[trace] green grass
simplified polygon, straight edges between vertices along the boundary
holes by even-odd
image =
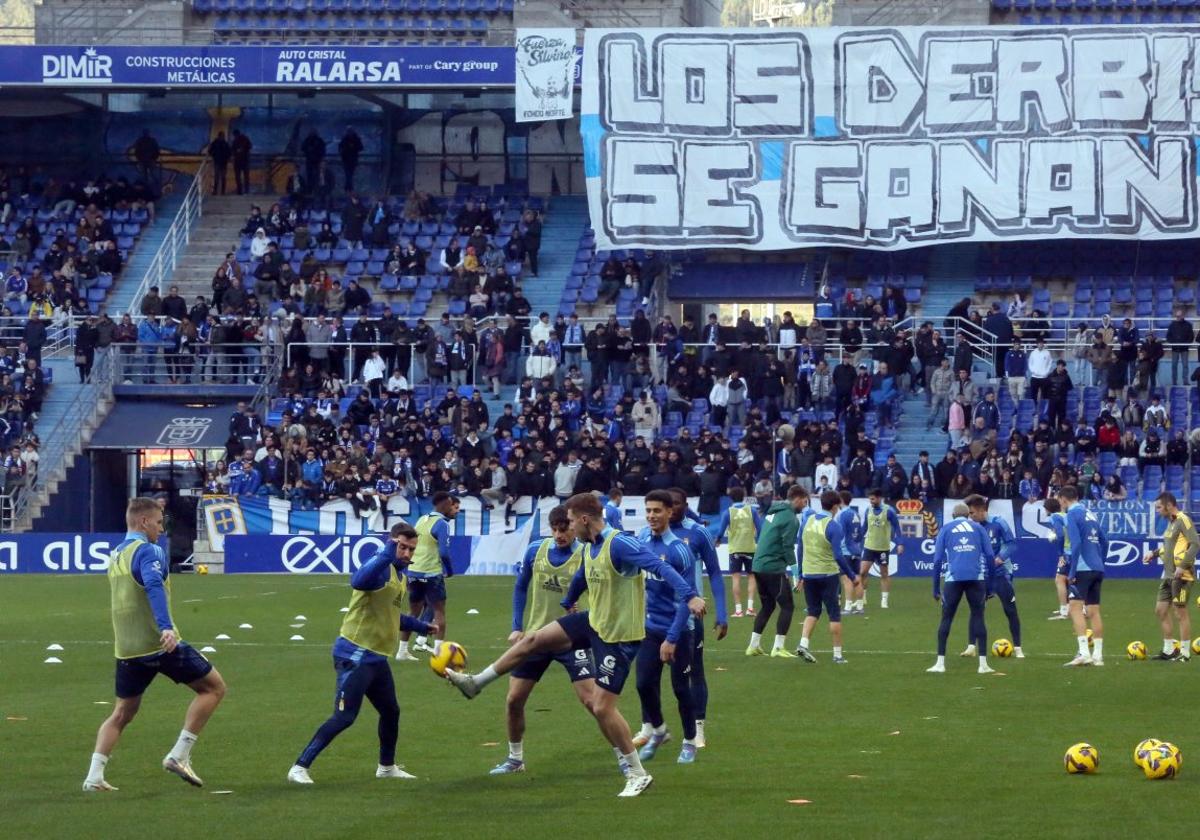
[[[402,711],[399,760],[421,778],[413,782],[375,779],[375,719],[371,708],[314,764],[315,787],[302,790],[283,781],[288,767],[331,707],[332,680],[329,652],[349,590],[333,577],[212,576],[175,578],[175,612],[186,639],[199,647],[223,631],[234,637],[211,655],[231,690],[194,751],[195,764],[208,786],[195,791],[162,771],[158,764],[178,733],[189,692],[159,679],[108,766],[116,795],[80,793],[95,732],[113,697],[106,582],[102,577],[11,577],[0,583],[0,813],[5,838],[122,837],[165,837],[332,838],[380,836],[383,830],[423,836],[547,837],[569,831],[649,836],[763,837],[818,830],[849,837],[1104,836],[1135,824],[1146,834],[1179,830],[1179,805],[1196,795],[1200,771],[1189,768],[1174,782],[1148,782],[1130,761],[1133,744],[1148,735],[1176,742],[1191,763],[1196,736],[1191,711],[1199,666],[1125,661],[1124,645],[1137,637],[1157,649],[1153,582],[1110,582],[1105,586],[1108,647],[1105,669],[1063,670],[1074,648],[1068,623],[1044,620],[1054,599],[1050,581],[1019,581],[1029,659],[993,661],[1007,676],[980,677],[957,655],[966,638],[965,606],[952,637],[948,675],[928,675],[939,614],[924,581],[898,581],[891,610],[846,619],[847,666],[744,657],[750,621],[734,620],[729,639],[706,645],[711,696],[707,746],[693,767],[677,766],[674,740],[651,765],[655,786],[637,801],[615,799],[621,785],[610,750],[574,697],[560,668],[550,671],[530,700],[526,752],[528,774],[490,779],[486,771],[504,757],[504,688],[498,684],[469,703],[420,663],[393,663]],[[466,645],[476,670],[501,651],[508,628],[511,579],[463,578],[450,581],[449,637]],[[1067,745],[1086,740],[1099,747],[1103,764],[1095,777],[1068,777],[1060,760]],[[990,638],[1008,634],[1003,614],[993,603],[988,612]],[[632,677],[621,703],[628,720],[640,719]],[[63,644],[62,665],[43,665],[51,642]],[[298,613],[309,618],[302,631],[288,627]],[[829,650],[824,626],[814,647]],[[678,732],[673,702],[666,721]]]

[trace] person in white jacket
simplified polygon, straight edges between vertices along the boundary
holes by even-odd
[[[550,320],[549,312],[540,313],[538,321],[530,327],[530,341],[536,345],[540,343],[548,343],[551,339],[553,335],[553,329]]]
[[[634,404],[631,414],[635,425],[635,434],[644,437],[648,443],[653,443],[661,426],[661,416],[657,403],[652,399],[649,391],[644,391],[640,400]]]
[[[387,368],[378,350],[373,350],[369,358],[364,362],[362,370],[362,379],[369,391],[372,398],[376,399],[380,398],[380,392],[384,379],[387,375]]]
[[[256,230],[253,238],[250,244],[250,252],[253,258],[258,259],[262,259],[268,251],[269,240],[266,234],[265,229],[260,227]]]
[[[401,371],[398,369],[391,374],[386,383],[386,390],[393,393],[409,390],[408,381]]]
[[[1055,366],[1053,355],[1046,349],[1044,339],[1039,338],[1035,348],[1029,352],[1027,360],[1027,370],[1031,383],[1031,389],[1036,408],[1040,408],[1040,402],[1049,377]]]
[[[724,426],[728,401],[728,377],[715,379],[709,395],[709,401],[711,412],[710,422],[714,425]]]
[[[539,341],[535,349],[526,362],[526,375],[536,381],[553,376],[557,366],[555,358],[549,354],[545,341]]]

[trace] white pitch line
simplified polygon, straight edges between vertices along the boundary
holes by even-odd
[[[204,601],[200,598],[193,599],[186,599],[181,602],[183,603],[196,603]]]

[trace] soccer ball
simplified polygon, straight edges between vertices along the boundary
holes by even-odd
[[[1164,779],[1173,778],[1180,772],[1182,765],[1182,755],[1177,746],[1164,742],[1145,752],[1145,757],[1141,765],[1145,776],[1150,779]]]
[[[429,663],[432,670],[437,674],[444,677],[448,670],[461,671],[465,670],[467,663],[467,653],[465,648],[458,643],[443,641],[440,646],[437,653],[430,657]]]
[[[1077,743],[1068,749],[1064,757],[1064,764],[1068,774],[1088,774],[1093,773],[1098,769],[1099,761],[1099,753],[1095,747],[1086,743]]]
[[[1094,635],[1092,629],[1086,629],[1086,636],[1089,647],[1093,646],[1094,640]]]
[[[1127,655],[1130,660],[1146,660],[1148,653],[1147,645],[1141,641],[1133,641],[1127,647]]]
[[[205,564],[200,564],[195,567],[196,574],[203,575],[207,575],[209,572],[209,567]]]
[[[1191,649],[1194,654],[1200,655],[1200,636],[1192,641],[1191,645]]]
[[[1006,639],[997,639],[992,646],[992,652],[995,656],[1003,658],[1012,657],[1014,650],[1012,643]]]
[[[1151,750],[1161,746],[1164,742],[1158,739],[1152,738],[1147,738],[1138,743],[1134,751],[1133,758],[1136,766],[1142,767]]]

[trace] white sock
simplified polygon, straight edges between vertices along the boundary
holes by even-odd
[[[979,658],[979,669],[982,670],[986,669],[988,666],[987,660],[985,655],[981,655]]]
[[[1090,653],[1088,645],[1088,641],[1086,635],[1077,636],[1077,641],[1079,653],[1080,656],[1086,657],[1090,656]]]
[[[665,722],[658,726],[652,726],[652,735],[663,736],[667,733],[667,728]]]
[[[182,762],[186,762],[190,760],[190,755],[192,748],[196,741],[198,736],[185,729],[182,729],[178,739],[168,756]]]
[[[803,649],[808,650],[810,645],[810,639],[807,637],[802,637],[800,641],[800,647]]]
[[[1171,654],[1174,650],[1175,640],[1171,639],[1164,639],[1163,643],[1162,652],[1167,655]]]
[[[888,606],[889,598],[890,593],[884,592],[881,597],[881,602],[882,606]]]
[[[861,598],[856,601],[855,606],[856,609],[863,609],[865,606],[865,598]]]
[[[419,648],[426,646],[427,638],[423,635],[419,635],[415,642],[415,646]]]
[[[1103,653],[1103,638],[1094,638],[1092,653],[1093,658],[1097,660],[1102,659]]]
[[[403,656],[409,653],[409,641],[400,641],[397,656]]]
[[[500,676],[496,671],[493,665],[489,665],[481,672],[473,677],[477,685],[481,688],[494,681]]]
[[[439,639],[435,639],[433,642],[433,654],[436,656],[439,651],[441,646],[443,642]]]
[[[1181,645],[1181,655],[1186,658],[1190,657],[1191,651],[1191,644],[1190,640],[1184,639],[1180,641]]]
[[[746,607],[747,610],[754,610],[754,604],[753,600],[748,598],[747,600]]]
[[[773,646],[773,650],[780,649],[784,648],[786,644],[786,636],[776,634]]]
[[[638,752],[635,750],[628,754],[623,754],[622,756],[628,764],[630,768],[630,774],[636,776],[643,776],[647,774],[642,764]]]
[[[842,658],[842,650],[843,650],[841,646],[833,646],[833,654],[834,658]]]
[[[653,728],[649,722],[643,720],[641,727],[638,734],[642,736],[648,737],[653,733]]]
[[[855,603],[851,600],[846,600],[845,605],[843,608],[843,611],[850,611],[853,607]]]
[[[945,655],[938,655],[936,659],[936,664],[944,667],[945,663]]]
[[[1068,606],[1065,604],[1061,604],[1059,607],[1059,614],[1065,616],[1068,614]]]
[[[750,642],[750,647],[761,647],[761,634],[752,632]]]
[[[104,771],[109,759],[108,756],[98,753],[92,753],[90,768],[86,781],[94,782],[103,781],[104,777]]]
[[[742,607],[741,603],[735,603],[735,612],[740,612],[742,611]]]
[[[522,740],[517,742],[508,742],[508,751],[509,758],[518,761],[523,761],[523,744]]]
[[[694,747],[696,744],[695,738],[686,738],[682,741],[684,745],[690,745]]]
[[[705,721],[699,719],[694,723],[696,723],[697,735],[702,737],[704,729]]]

